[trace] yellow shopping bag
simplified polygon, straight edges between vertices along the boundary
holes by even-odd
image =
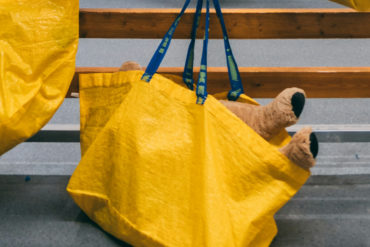
[[[66,94],[74,73],[75,63],[75,57],[78,41],[78,0],[63,1],[59,0],[30,0],[24,1],[2,0],[0,6],[0,112],[0,155],[37,132],[52,116],[62,102]]]
[[[330,1],[336,2],[343,5],[347,6],[360,11],[370,11],[370,0],[332,0]]]
[[[175,83],[169,78],[153,73],[157,68],[167,49],[175,27],[190,0],[187,0],[182,11],[160,45],[145,73],[137,71],[80,75],[81,127],[81,144],[83,157],[68,183],[67,190],[82,210],[106,231],[134,246],[193,246],[197,247],[256,246],[268,246],[277,232],[273,215],[299,190],[310,174],[296,165],[278,151],[279,146],[283,145],[291,139],[286,132],[282,132],[272,143],[266,141],[226,108],[214,96],[206,94],[206,59],[208,34],[206,30],[201,67],[196,93]],[[227,97],[250,103],[257,103],[244,95],[241,89],[235,88],[228,93],[217,95],[218,98]],[[225,34],[225,44],[229,60],[230,75],[237,80],[237,68]],[[218,1],[214,0],[215,9],[220,13]],[[207,0],[207,18],[209,15],[209,0]]]

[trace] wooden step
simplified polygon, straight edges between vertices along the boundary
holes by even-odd
[[[230,38],[235,39],[260,39],[283,38],[370,38],[370,12],[357,12],[347,9],[224,9],[223,13],[225,21]],[[80,38],[127,38],[162,39],[181,9],[80,9]],[[184,14],[174,35],[174,39],[189,39],[195,10],[191,9]],[[223,38],[221,28],[215,12],[211,11],[210,38]],[[204,20],[202,20],[198,34],[198,38],[203,38],[204,32]]]
[[[370,67],[273,67],[240,67],[240,72],[246,94],[255,98],[274,98],[284,89],[290,87],[298,87],[305,90],[308,98],[366,98],[370,97]],[[230,90],[227,68],[223,67],[210,67],[208,70],[208,90],[211,94]],[[119,68],[111,67],[78,67],[70,87],[67,97],[71,97],[71,93],[78,93],[79,78],[79,74],[88,73],[99,73],[116,72]],[[173,67],[171,68],[160,68],[158,72],[174,74],[181,76],[183,71],[183,67]],[[194,80],[198,78],[199,68],[195,68]]]

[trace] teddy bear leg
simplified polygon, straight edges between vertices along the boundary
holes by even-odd
[[[299,166],[307,170],[315,165],[315,159],[318,153],[318,143],[316,135],[312,131],[310,127],[303,128],[295,134],[289,144],[283,147],[279,151],[287,157],[293,162]]]
[[[262,106],[261,112],[262,118],[261,116],[260,127],[265,133],[263,134],[267,137],[266,139],[268,140],[278,133],[283,129],[296,123],[301,115],[303,108],[305,104],[305,93],[302,89],[296,88],[287,88],[280,93],[272,102],[265,106]]]
[[[133,61],[128,61],[124,63],[123,63],[120,68],[119,71],[125,71],[138,70],[142,70],[142,67],[137,63]]]
[[[296,123],[303,109],[305,102],[305,94],[302,89],[294,88],[288,88],[281,92],[272,102],[265,106],[257,106],[244,103],[221,100],[220,102],[225,105],[228,109],[236,115],[265,139],[269,140],[283,129]]]

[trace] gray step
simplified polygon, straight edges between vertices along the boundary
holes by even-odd
[[[370,142],[370,124],[346,124],[348,125],[340,124],[336,124],[328,125],[322,124],[320,125],[316,124],[310,125],[317,136],[319,142],[322,143],[354,142]],[[27,142],[80,142],[80,129],[78,124],[48,124],[34,136],[27,140]],[[287,128],[290,135],[294,135],[298,131],[306,125],[301,125],[297,124],[297,125]]]
[[[30,181],[26,182],[24,176],[0,176],[0,246],[19,247],[46,247],[53,246],[57,247],[82,246],[126,246],[119,241],[102,231],[97,225],[90,221],[86,215],[76,206],[65,190],[69,178],[65,176],[41,177],[36,177],[32,176]]]
[[[80,158],[80,148],[79,143],[25,143],[18,146],[12,150],[0,157],[0,174],[7,175],[71,175],[79,162]],[[326,177],[326,179],[339,179],[347,176],[350,178],[357,175],[370,176],[370,158],[369,153],[370,147],[370,143],[320,143],[320,152],[318,157],[316,166],[312,170],[312,176],[316,179]]]
[[[0,246],[64,246],[127,246],[104,232],[86,217],[74,203],[65,190],[69,176],[8,176],[2,175],[0,179]],[[312,181],[303,187],[295,197],[284,207],[280,210],[276,216],[279,232],[271,247],[304,246],[318,246],[322,247],[331,246],[339,247],[344,246],[370,246],[370,237],[369,233],[370,225],[370,184],[343,184],[319,185]]]
[[[271,247],[343,247],[365,247],[370,246],[370,238],[369,234],[370,224],[370,219],[367,215],[342,217],[338,215],[335,217],[327,218],[318,216],[314,217],[277,217],[277,220],[279,231],[278,235],[271,245]]]
[[[320,185],[307,185],[284,207],[279,212],[275,217],[277,221],[279,229],[279,234],[271,246],[370,246],[370,238],[369,234],[370,224],[370,184],[364,184],[362,185],[350,184],[348,185],[330,185],[326,186]]]

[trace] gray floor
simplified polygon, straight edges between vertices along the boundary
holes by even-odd
[[[65,187],[80,158],[79,143],[23,143],[0,158],[0,246],[127,246],[103,232],[82,213],[65,192]],[[356,143],[321,143],[317,166],[312,170],[313,175],[309,181],[292,201],[287,204],[276,216],[279,228],[279,234],[271,246],[370,246],[370,196],[370,142]],[[239,66],[247,66],[286,67],[291,66],[370,66],[370,39],[284,40],[231,40]],[[81,39],[77,59],[77,66],[119,66],[123,61],[134,60],[146,66],[160,40]],[[309,99],[298,125],[330,125],[340,127],[363,126],[368,127],[370,123],[369,105],[370,99]],[[341,6],[325,0],[223,0],[220,4],[226,8],[336,8]],[[180,8],[183,0],[79,0],[82,8]],[[67,99],[49,124],[79,125],[78,99]],[[167,56],[163,62],[163,66],[183,66],[188,41],[178,39],[172,43]],[[211,40],[210,44],[209,59],[210,66],[225,66],[222,41]],[[196,50],[198,62],[201,50],[198,42]],[[262,104],[267,103],[271,99],[258,99]]]
[[[0,215],[1,219],[0,228],[0,246],[4,247],[9,246],[45,247],[52,246],[58,247],[79,246],[99,247],[104,246],[129,246],[105,233],[84,214],[74,203],[65,191],[69,176],[0,176]],[[348,181],[330,181],[326,179],[318,180],[311,179],[301,190],[276,216],[279,232],[271,247],[283,247],[342,246],[361,247],[370,246],[369,226],[370,222],[369,212],[370,202],[370,185]],[[362,179],[356,179],[357,182]]]

